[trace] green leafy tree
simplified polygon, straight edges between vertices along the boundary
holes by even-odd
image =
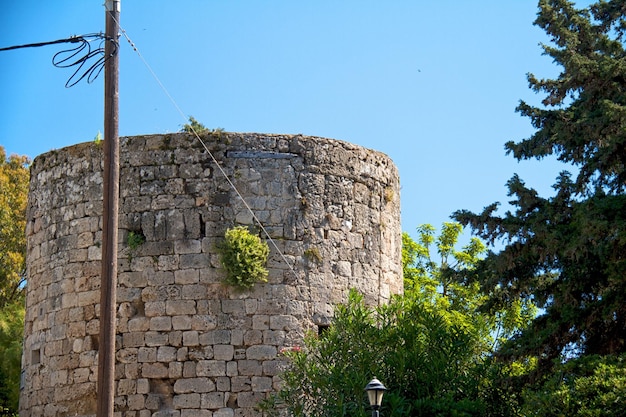
[[[25,256],[26,250],[25,227],[26,222],[25,214],[28,190],[29,174],[27,166],[29,162],[28,157],[13,155],[7,158],[4,148],[0,145],[0,309],[21,297],[25,278]]]
[[[338,307],[331,327],[320,335],[309,335],[305,340],[305,347],[286,350],[292,364],[283,375],[284,385],[272,404],[265,404],[270,411],[276,411],[276,404],[284,405],[293,416],[369,416],[369,406],[364,396],[363,388],[374,375],[389,388],[381,414],[394,416],[514,416],[507,391],[495,386],[487,376],[497,371],[492,364],[489,355],[493,342],[496,319],[477,311],[484,297],[476,283],[467,284],[465,278],[479,260],[485,246],[477,239],[473,239],[460,250],[455,249],[463,228],[457,223],[445,223],[438,237],[433,226],[423,225],[418,228],[418,240],[414,241],[407,233],[403,234],[402,261],[406,289],[403,296],[394,298],[389,304],[375,309],[366,306],[359,294],[352,292],[347,304]]]
[[[564,171],[556,180],[554,197],[542,198],[516,175],[507,184],[515,211],[497,215],[497,204],[490,205],[480,214],[463,211],[456,212],[454,217],[464,225],[470,225],[479,236],[490,242],[501,240],[507,245],[499,254],[491,253],[480,266],[478,276],[484,291],[490,295],[490,307],[497,308],[521,300],[533,300],[543,311],[528,328],[502,346],[501,355],[514,358],[534,356],[539,359],[539,372],[548,372],[556,360],[591,354],[618,354],[626,351],[626,136],[626,54],[623,47],[626,11],[623,1],[601,1],[585,9],[577,9],[571,2],[563,0],[541,0],[536,22],[552,39],[543,49],[563,69],[557,79],[540,79],[531,74],[527,77],[532,90],[546,94],[541,106],[534,106],[522,101],[518,107],[519,112],[530,119],[536,131],[531,137],[516,143],[508,142],[505,149],[519,160],[556,155],[559,160],[573,165],[578,171],[576,176]]]
[[[436,237],[434,227],[427,224],[418,227],[418,242],[413,241],[407,233],[403,233],[403,268],[405,291],[418,293],[427,304],[444,311],[456,312],[462,314],[474,311],[481,300],[478,284],[472,283],[466,285],[463,278],[466,272],[472,269],[485,251],[485,246],[478,238],[472,238],[470,242],[460,250],[455,249],[462,231],[462,227],[459,223],[445,222],[442,227],[440,235]],[[432,256],[433,244],[436,250],[438,260]]]
[[[363,388],[372,377],[377,376],[388,388],[381,413],[387,416],[483,416],[487,406],[481,401],[476,381],[480,351],[479,336],[469,329],[452,323],[436,311],[427,309],[413,297],[395,298],[389,305],[375,309],[365,306],[362,296],[352,291],[347,304],[338,307],[332,326],[320,336],[308,335],[303,348],[297,347],[282,352],[291,358],[291,366],[283,375],[283,388],[271,402],[265,404],[265,411],[277,414],[284,407],[294,416],[369,416],[371,412]]]
[[[18,407],[21,362],[22,342],[24,322],[23,288],[25,283],[25,257],[26,251],[25,228],[25,213],[27,200],[29,173],[27,166],[29,162],[28,157],[13,155],[7,158],[4,148],[0,145],[0,359],[0,415],[16,415]]]
[[[554,371],[542,383],[529,386],[525,388],[523,393],[524,403],[522,413],[526,416],[559,417],[563,416],[574,417],[611,417],[624,415],[626,392],[626,354],[605,356],[589,355],[556,365]]]
[[[518,300],[503,308],[482,312],[482,307],[487,302],[487,297],[476,280],[471,279],[477,265],[486,251],[486,247],[479,238],[472,237],[469,242],[459,250],[455,248],[463,231],[461,224],[454,222],[445,222],[442,226],[439,236],[435,236],[435,228],[427,224],[417,227],[418,237],[416,242],[407,233],[403,233],[403,241],[402,254],[405,291],[417,297],[426,308],[436,309],[450,321],[462,326],[472,326],[482,337],[485,352],[490,351],[492,347],[515,334],[532,320],[536,313],[536,308],[530,300]]]
[[[16,301],[12,303],[4,306],[0,311],[0,358],[3,358],[0,362],[0,416],[10,416],[17,415],[19,400],[22,346],[25,310],[22,302]]]

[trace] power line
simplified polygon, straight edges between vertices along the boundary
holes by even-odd
[[[0,51],[5,51],[19,49],[23,48],[38,47],[46,46],[55,44],[64,43],[69,43],[80,42],[85,37],[81,36],[73,36],[69,38],[52,41],[36,43],[25,44],[21,45],[17,45],[6,47],[0,48]],[[85,35],[88,36],[90,35]]]
[[[51,41],[18,45],[0,48],[0,52],[26,48],[40,47],[58,44],[70,43],[74,44],[78,43],[77,46],[63,50],[55,54],[52,59],[52,64],[58,68],[68,68],[75,67],[76,69],[65,84],[66,88],[72,87],[82,80],[86,78],[88,83],[92,83],[99,76],[103,69],[105,62],[111,57],[105,55],[104,44],[105,41],[110,41],[114,46],[110,55],[115,55],[118,50],[118,46],[117,39],[108,37],[101,33],[72,36],[68,38]],[[100,40],[98,47],[92,48],[91,42]],[[89,66],[83,69],[85,65]]]

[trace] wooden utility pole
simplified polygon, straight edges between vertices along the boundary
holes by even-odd
[[[103,210],[102,263],[100,297],[100,329],[97,386],[97,417],[113,417],[114,407],[116,311],[117,276],[118,224],[119,190],[119,150],[118,109],[119,93],[118,84],[119,62],[119,47],[118,42],[120,7],[120,0],[105,0],[106,26],[104,100],[104,151]]]

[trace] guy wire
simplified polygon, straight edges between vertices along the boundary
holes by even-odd
[[[226,180],[231,188],[233,189],[262,231],[267,238],[296,278],[298,277],[296,272],[283,253],[279,248],[259,219],[221,166],[208,147],[193,127],[190,125],[191,131],[207,153],[212,161]],[[117,23],[120,28],[121,33],[132,47],[167,97],[184,120],[187,120],[187,116],[182,110],[147,62],[134,43],[128,36],[126,31]]]

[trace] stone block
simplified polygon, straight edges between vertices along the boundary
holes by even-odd
[[[194,239],[187,239],[174,242],[174,252],[177,254],[196,254],[201,253],[201,241]]]
[[[143,363],[141,370],[141,375],[143,378],[158,379],[163,379],[168,377],[168,369],[166,365],[162,363]]]
[[[157,348],[155,347],[140,347],[137,351],[137,362],[148,362],[152,363],[157,361]]]
[[[260,330],[249,330],[244,333],[244,344],[248,346],[255,345],[263,343],[263,332]]]
[[[209,410],[199,409],[183,409],[179,411],[181,412],[180,417],[212,417],[213,413]]]
[[[146,317],[150,317],[163,316],[166,314],[166,305],[165,301],[146,301],[144,304],[144,312]]]
[[[199,282],[199,271],[196,269],[182,269],[174,271],[174,280],[176,284],[194,284]]]
[[[89,291],[79,292],[78,295],[78,306],[82,306],[91,305],[99,303],[99,293],[101,293],[97,290],[92,290],[94,291]]]
[[[186,378],[178,379],[174,384],[173,391],[178,394],[185,393],[206,393],[211,392],[216,390],[215,384],[211,379],[204,377],[198,377],[194,378]]]
[[[133,332],[147,332],[150,328],[150,319],[146,317],[135,317],[128,320],[128,331]]]
[[[206,285],[194,284],[183,285],[182,289],[181,298],[184,300],[197,300],[206,299],[207,295],[207,290]]]
[[[260,300],[257,310],[257,314],[274,315],[278,315],[286,313],[286,302],[279,300]]]
[[[214,359],[219,360],[229,361],[233,359],[234,353],[234,347],[231,345],[213,345]]]
[[[226,376],[226,361],[206,360],[199,360],[196,365],[196,375],[200,377],[213,377]]]
[[[258,403],[265,399],[265,394],[260,392],[240,392],[237,397],[237,405],[240,407],[254,407],[258,405]]]
[[[244,300],[245,304],[245,313],[249,315],[251,314],[255,314],[258,306],[258,300],[253,298],[249,298]]]
[[[201,395],[197,393],[189,393],[187,394],[180,394],[174,395],[173,400],[173,405],[175,409],[196,409],[200,408],[201,400]]]
[[[132,379],[122,379],[118,381],[117,382],[117,395],[126,396],[126,395],[135,394],[136,392],[136,381]]]
[[[238,361],[230,361],[226,363],[226,372],[227,376],[235,376],[239,375],[238,368]]]
[[[122,334],[123,347],[135,347],[144,346],[144,338],[145,334],[142,332],[131,332],[127,333]]]
[[[192,328],[192,320],[191,316],[186,315],[183,315],[179,316],[175,316],[171,318],[172,326],[173,330],[188,330]]]
[[[190,331],[185,331],[182,333],[183,343],[184,346],[198,346],[199,344],[199,335],[197,331],[192,330]]]
[[[236,315],[245,315],[246,313],[245,304],[244,300],[222,300],[222,313]]]
[[[145,334],[145,342],[146,346],[161,346],[167,344],[169,340],[169,334],[165,332],[147,331]]]
[[[147,276],[147,283],[152,286],[169,285],[174,284],[174,272],[170,271],[151,271]]]
[[[147,278],[143,271],[136,271],[134,272],[122,272],[118,274],[118,279],[119,285],[129,287],[133,287],[144,288],[147,284]]]
[[[231,408],[223,408],[213,412],[213,417],[234,417],[234,410]]]
[[[137,361],[137,353],[138,349],[136,348],[121,348],[123,349],[118,349],[116,353],[116,358],[118,362],[123,363],[133,363]]]
[[[285,344],[286,338],[286,332],[279,330],[264,330],[263,333],[263,343],[269,345],[274,345],[279,346]]]
[[[169,362],[168,367],[168,375],[171,380],[177,380],[182,377],[183,367],[183,363],[179,362]]]
[[[170,316],[181,315],[192,315],[196,314],[196,305],[195,301],[189,300],[167,300],[166,303],[166,314]]]
[[[201,406],[202,409],[209,409],[213,410],[222,408],[226,406],[225,397],[225,392],[210,392],[201,395],[202,399]]]
[[[231,339],[230,344],[234,345],[235,346],[239,346],[243,345],[244,330],[240,328],[241,329],[233,329],[231,332]]]
[[[216,332],[216,330],[212,330],[214,331],[199,332],[199,343],[204,346],[207,345],[212,345],[216,343],[220,343],[215,341],[215,337],[214,332]],[[228,337],[226,342],[221,341],[221,343],[225,343],[229,343],[230,339],[230,331],[217,331],[220,332],[224,332],[228,333]]]
[[[235,393],[247,392],[251,391],[251,378],[248,376],[240,376],[231,378],[231,382],[232,392]]]
[[[287,361],[273,360],[268,361],[264,361],[262,365],[263,371],[262,375],[275,376],[280,375],[286,369],[287,365]]]
[[[215,382],[217,391],[224,392],[229,392],[231,388],[230,379],[229,377],[217,377],[216,379],[215,377]]]
[[[144,408],[145,404],[145,396],[141,394],[135,394],[131,395],[128,395],[127,400],[127,406],[129,410],[141,410]]]
[[[149,380],[145,378],[141,378],[137,379],[136,387],[138,395],[139,394],[146,394],[150,392],[150,387]]]
[[[270,321],[270,320],[268,315],[254,315],[252,319],[252,328],[255,330],[262,330],[269,329]]]
[[[191,329],[204,332],[215,329],[217,326],[217,321],[215,317],[210,315],[194,315],[191,319]]]
[[[183,363],[183,377],[186,378],[191,378],[196,377],[196,362],[192,361],[187,361]]]
[[[171,331],[168,336],[168,340],[170,345],[177,347],[181,347],[182,345],[182,331]]]
[[[157,266],[159,271],[173,271],[179,269],[179,259],[178,255],[162,255],[158,257]]]
[[[123,367],[123,376],[126,378],[136,380],[139,376],[139,363],[133,363],[129,364],[125,364]],[[116,367],[116,376],[118,373],[118,368],[120,368],[121,367]]]
[[[265,345],[255,345],[257,346],[252,346],[246,349],[246,358],[254,360],[270,360],[275,358],[277,353],[277,349],[275,346]]]
[[[161,407],[162,399],[162,395],[154,393],[148,393],[146,396],[145,407],[149,410],[157,410]]]
[[[168,331],[172,329],[172,318],[167,316],[161,316],[157,317],[151,317],[150,320],[150,326],[149,326],[151,331]]]
[[[237,362],[239,375],[244,375],[248,376],[255,375],[262,375],[262,365],[260,361],[256,360],[247,360],[240,360]]]
[[[177,348],[176,347],[168,346],[162,346],[157,349],[156,360],[159,362],[171,362],[176,361]]]
[[[56,371],[52,371],[50,374],[50,383],[52,386],[63,385],[67,384],[68,378],[68,370],[66,369],[61,369]]]
[[[179,269],[205,269],[210,267],[210,258],[207,254],[200,253],[196,254],[184,254],[180,255],[180,260]]]
[[[272,392],[272,378],[264,376],[252,376],[251,381],[252,391],[257,392]]]

